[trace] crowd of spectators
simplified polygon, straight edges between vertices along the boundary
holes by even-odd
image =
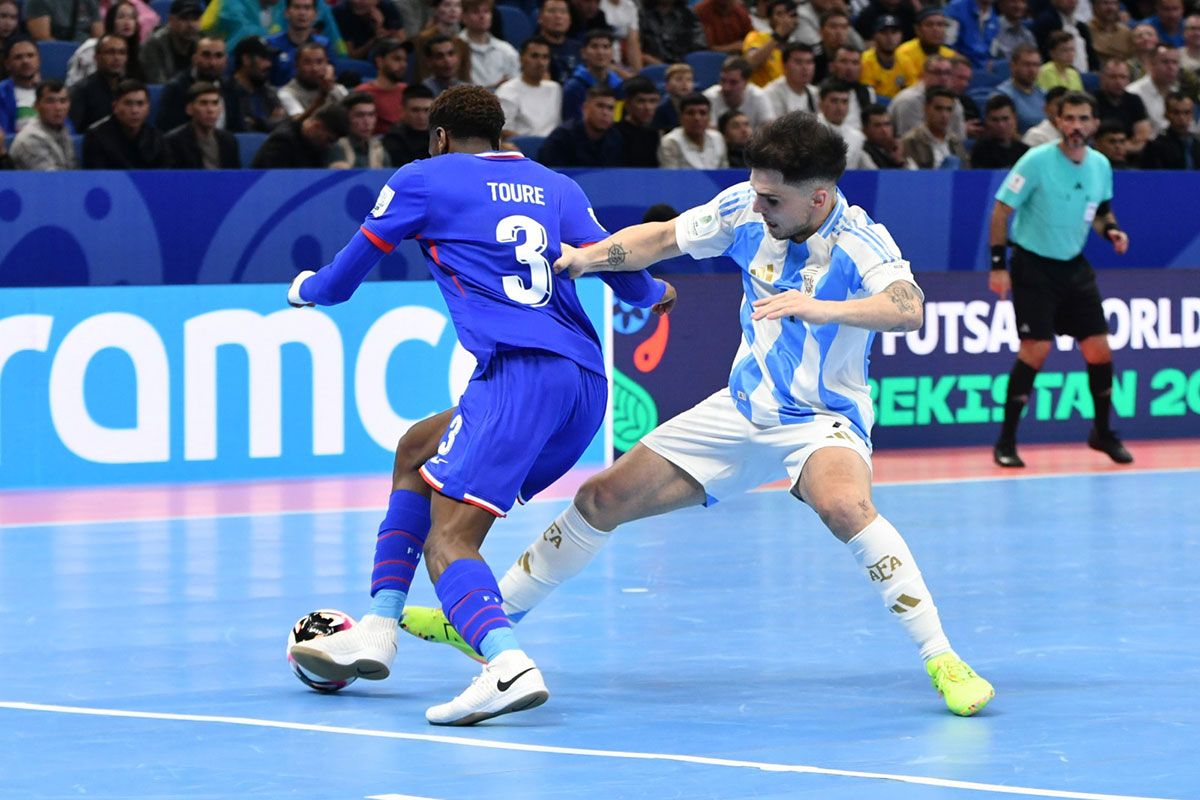
[[[506,114],[503,148],[520,149],[551,167],[617,166],[706,169],[742,166],[745,142],[757,127],[795,109],[811,112],[846,139],[850,169],[1007,169],[1031,146],[1057,140],[1056,102],[1067,91],[1088,90],[1098,102],[1094,146],[1118,168],[1200,169],[1200,0],[790,0],[542,0],[535,12],[521,0],[501,12],[488,0],[170,0],[0,0],[0,166],[21,169],[231,169],[243,165],[239,134],[258,134],[250,167],[392,168],[428,156],[428,109],[439,93],[467,82],[495,91]],[[42,75],[40,41],[69,42],[74,49],[63,75]]]

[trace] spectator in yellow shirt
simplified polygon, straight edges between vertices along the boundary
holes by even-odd
[[[896,50],[896,59],[902,69],[907,85],[911,85],[919,80],[923,71],[925,59],[930,55],[937,54],[949,59],[955,56],[956,52],[945,44],[948,23],[941,10],[936,8],[926,8],[917,15],[915,27],[916,38],[904,42]]]
[[[795,4],[790,0],[772,0],[768,5],[767,18],[771,27],[771,31],[753,31],[746,35],[742,47],[742,52],[752,68],[751,82],[760,87],[764,87],[783,74],[782,49],[798,25],[799,19]]]
[[[908,85],[907,79],[896,56],[896,51],[901,41],[902,31],[898,18],[891,15],[882,15],[876,21],[872,47],[863,53],[861,82],[873,88],[878,96],[891,98]]]
[[[1070,33],[1060,30],[1051,33],[1047,39],[1047,49],[1051,58],[1038,71],[1036,85],[1045,92],[1057,86],[1062,86],[1071,91],[1083,91],[1081,75],[1073,65],[1076,52],[1074,40]]]

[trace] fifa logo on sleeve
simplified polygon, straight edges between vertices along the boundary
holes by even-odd
[[[885,582],[891,579],[895,575],[895,570],[904,565],[896,556],[887,555],[875,563],[867,567],[869,577],[872,582]]]

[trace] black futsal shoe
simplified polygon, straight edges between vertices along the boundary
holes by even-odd
[[[1110,431],[1102,433],[1093,427],[1090,432],[1087,441],[1088,446],[1093,449],[1104,453],[1110,457],[1113,462],[1120,464],[1131,464],[1134,459],[1114,432]]]
[[[1007,468],[1024,468],[1025,464],[1022,459],[1018,456],[1015,441],[998,440],[995,445],[993,452],[993,458],[996,465]]]

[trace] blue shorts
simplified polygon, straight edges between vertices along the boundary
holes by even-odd
[[[543,490],[571,469],[591,442],[604,419],[607,403],[607,377],[584,368],[571,360],[542,350],[519,350],[496,353],[483,372],[472,377],[434,457],[421,466],[421,476],[442,495],[486,509],[503,517],[517,500],[525,501]]]

